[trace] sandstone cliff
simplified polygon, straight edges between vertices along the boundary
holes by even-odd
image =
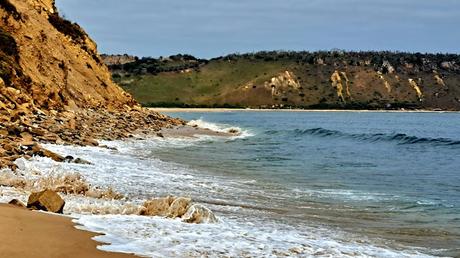
[[[21,112],[25,113],[39,109],[45,113],[49,110],[77,110],[81,108],[104,108],[113,109],[136,105],[132,97],[112,82],[109,72],[97,53],[97,46],[88,36],[81,27],[62,18],[58,15],[53,0],[0,0],[0,113],[6,115]]]

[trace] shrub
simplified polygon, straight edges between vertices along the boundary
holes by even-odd
[[[16,19],[21,19],[21,15],[20,14],[17,10],[15,6],[8,0],[0,0],[0,7],[4,9],[8,14],[13,16]]]
[[[49,21],[57,30],[65,35],[69,36],[73,39],[72,40],[78,43],[84,43],[86,35],[82,28],[77,24],[69,21],[61,17],[56,13],[52,13],[54,14],[50,14],[48,19]]]
[[[7,32],[0,28],[0,52],[8,56],[14,57],[17,60],[19,58],[18,49],[15,39]]]

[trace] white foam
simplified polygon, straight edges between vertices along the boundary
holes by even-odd
[[[321,230],[310,227],[295,228],[285,225],[281,225],[260,220],[237,220],[226,218],[223,222],[216,224],[189,224],[183,223],[178,220],[169,220],[157,217],[107,215],[109,216],[82,216],[75,221],[84,225],[84,229],[107,234],[94,238],[99,241],[112,244],[98,247],[102,250],[109,251],[131,252],[148,257],[305,257],[309,256],[332,257],[429,257],[414,250],[410,251],[400,251],[392,250],[383,246],[376,246],[367,241],[357,241],[349,236],[341,235],[336,232]]]
[[[225,124],[220,124],[206,121],[201,118],[200,119],[194,120],[189,121],[187,125],[192,126],[196,126],[200,128],[209,129],[214,131],[226,133],[237,132],[239,136],[231,137],[235,139],[240,138],[245,138],[249,137],[254,136],[254,134],[248,130],[243,130],[242,128]]]
[[[107,235],[95,237],[97,240],[112,244],[99,247],[104,250],[111,251],[130,252],[151,257],[182,257],[186,256],[227,257],[277,257],[281,256],[364,257],[374,256],[387,257],[427,257],[415,250],[398,251],[386,246],[384,241],[376,240],[362,241],[363,236],[354,236],[317,226],[303,224],[294,226],[274,221],[267,211],[241,208],[245,205],[254,205],[254,199],[275,200],[279,197],[252,186],[258,182],[254,180],[231,180],[223,177],[208,175],[201,171],[196,171],[184,165],[164,162],[151,156],[151,148],[161,148],[161,144],[167,144],[167,140],[157,140],[147,139],[111,142],[106,144],[118,148],[113,150],[103,148],[50,145],[44,147],[61,154],[84,158],[95,165],[85,165],[65,163],[57,163],[47,158],[36,157],[31,160],[18,159],[19,173],[26,178],[33,179],[40,175],[65,175],[69,173],[79,173],[94,186],[110,187],[126,196],[123,200],[104,200],[72,195],[63,196],[67,203],[64,212],[78,217],[77,221],[87,229]],[[225,202],[237,202],[232,205],[207,205],[216,213],[220,222],[216,224],[187,224],[179,221],[153,217],[137,216],[140,206],[145,199],[168,195],[189,196],[195,199],[221,200]],[[0,187],[0,201],[9,201],[12,197],[24,200],[29,193],[10,188]],[[247,184],[251,185],[251,196],[259,195],[247,201]],[[175,141],[178,145],[187,143]]]

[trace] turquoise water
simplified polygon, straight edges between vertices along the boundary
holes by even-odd
[[[211,191],[209,196],[194,197],[214,205],[242,207],[255,210],[267,210],[266,216],[272,216],[294,226],[303,223],[314,223],[366,236],[387,239],[390,244],[430,248],[432,254],[439,255],[460,256],[460,113],[406,113],[354,112],[236,112],[209,113],[189,112],[167,114],[172,116],[200,122],[215,123],[222,126],[236,126],[252,136],[233,140],[207,140],[181,148],[171,147],[153,148],[151,154],[163,161],[183,164],[201,173],[230,182],[236,180],[247,183],[234,186],[239,190],[215,192]]]

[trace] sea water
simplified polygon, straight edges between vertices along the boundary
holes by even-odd
[[[149,257],[402,257],[460,256],[460,113],[318,112],[260,112],[234,111],[230,112],[195,112],[173,113],[169,115],[190,120],[190,124],[225,132],[231,128],[241,130],[241,135],[233,138],[203,136],[191,139],[154,137],[102,143],[117,149],[47,145],[50,150],[91,161],[94,165],[60,164],[45,158],[17,161],[20,173],[32,180],[39,176],[79,173],[94,186],[110,187],[124,195],[124,199],[110,201],[67,195],[65,213],[74,215],[81,228],[106,234],[95,238],[107,244],[98,248],[109,251],[130,252]],[[213,224],[187,224],[177,220],[135,215],[145,200],[169,195],[187,196],[213,210],[220,222]],[[3,187],[0,191],[0,201],[13,197],[25,199],[26,193]]]

